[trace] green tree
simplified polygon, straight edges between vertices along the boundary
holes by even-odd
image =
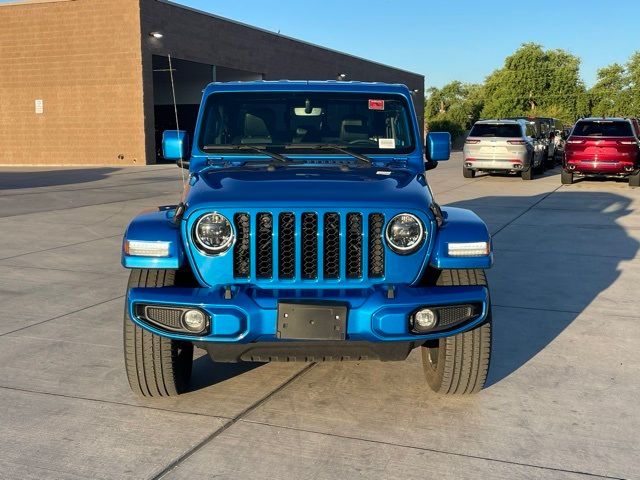
[[[448,131],[455,137],[460,136],[473,123],[479,119],[484,103],[482,85],[466,84],[455,80],[441,88],[431,88],[427,91],[428,95],[425,104],[425,119],[430,130]]]
[[[580,62],[579,58],[563,50],[545,50],[538,44],[529,43],[523,45],[512,55],[506,58],[504,66],[491,74],[485,81],[485,101],[482,116],[486,118],[501,118],[517,116],[555,116],[566,122],[572,122],[578,116],[585,113],[588,108],[586,89],[579,75]]]
[[[640,117],[640,50],[632,55],[627,65],[628,90],[627,95],[628,102],[625,112],[628,116]]]
[[[623,66],[617,63],[611,65],[598,70],[597,79],[596,83],[589,92],[591,107],[591,115],[598,116],[610,116],[623,115],[622,110],[627,109],[624,105],[625,99],[625,93],[629,86],[629,79]]]

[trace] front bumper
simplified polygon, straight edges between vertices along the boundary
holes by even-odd
[[[484,286],[435,287],[417,288],[405,286],[396,286],[393,297],[389,298],[388,289],[378,287],[366,289],[342,290],[266,290],[249,287],[235,287],[231,299],[226,299],[223,289],[185,288],[134,288],[129,290],[127,296],[127,310],[131,319],[141,327],[155,334],[173,339],[204,343],[238,344],[256,342],[287,342],[277,337],[277,310],[279,301],[322,302],[346,305],[348,309],[345,342],[420,342],[453,335],[470,329],[482,323],[487,317],[489,310],[489,291]],[[211,316],[210,332],[205,337],[169,331],[149,323],[137,315],[140,306],[188,307],[201,309]],[[409,328],[409,316],[420,307],[443,307],[469,304],[478,305],[480,314],[465,322],[452,325],[450,329],[423,334],[412,334]]]

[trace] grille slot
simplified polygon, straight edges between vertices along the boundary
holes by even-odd
[[[278,245],[279,278],[284,279],[293,279],[295,275],[295,256],[296,252],[295,237],[295,214],[288,212],[279,214],[279,223],[278,234],[279,238]]]
[[[363,231],[362,226],[362,215],[359,213],[349,213],[347,216],[347,228],[346,251],[346,274],[347,278],[354,279],[362,278],[362,235]]]
[[[233,265],[234,277],[239,278],[250,278],[250,218],[248,213],[239,213],[234,216],[234,222],[237,238],[233,253]]]
[[[369,253],[368,257],[369,269],[369,277],[374,278],[380,278],[384,277],[385,269],[385,251],[382,237],[384,222],[384,216],[379,213],[374,213],[369,215]]]
[[[324,262],[323,271],[325,279],[338,279],[340,275],[340,214],[331,212],[324,215]]]
[[[273,218],[271,214],[267,213],[260,213],[257,215],[256,250],[256,277],[260,279],[271,279],[273,275]]]
[[[301,270],[302,278],[308,280],[313,280],[318,278],[318,216],[314,213],[302,213],[302,233],[301,246],[302,260]]]

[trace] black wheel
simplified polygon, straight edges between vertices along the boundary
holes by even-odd
[[[162,397],[175,396],[187,390],[191,375],[194,348],[192,343],[173,340],[156,335],[137,326],[130,318],[125,308],[124,321],[124,357],[127,376],[131,388],[136,394],[146,397]],[[136,269],[131,272],[127,288],[144,287],[155,287],[172,286],[176,284],[176,272],[172,270]]]
[[[521,176],[523,180],[528,181],[533,179],[534,177],[534,169],[533,164],[526,170],[522,171],[522,172]]]
[[[474,178],[476,173],[475,170],[470,169],[465,167],[463,167],[463,177],[466,178]]]
[[[640,187],[640,171],[636,171],[633,175],[629,176],[629,186],[634,187]]]
[[[564,168],[561,173],[561,184],[565,185],[569,185],[573,183],[573,173],[567,172]]]
[[[430,342],[421,348],[423,368],[427,383],[435,392],[443,394],[468,394],[475,393],[481,390],[485,383],[490,362],[492,337],[491,316],[491,306],[487,319],[483,324],[463,333]],[[452,286],[487,285],[484,270],[442,270],[436,282],[436,286]]]
[[[551,157],[547,157],[545,164],[545,168],[548,169],[554,169],[556,165],[556,154],[554,151],[554,153]]]

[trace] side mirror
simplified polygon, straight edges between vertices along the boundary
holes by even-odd
[[[437,166],[437,162],[449,160],[451,152],[451,135],[447,132],[430,132],[427,137],[425,149],[427,164],[435,162]],[[431,169],[436,167],[432,167]]]
[[[163,133],[162,144],[163,157],[168,160],[172,160],[177,161],[178,165],[183,168],[189,168],[189,137],[186,131],[176,130],[168,130]]]

